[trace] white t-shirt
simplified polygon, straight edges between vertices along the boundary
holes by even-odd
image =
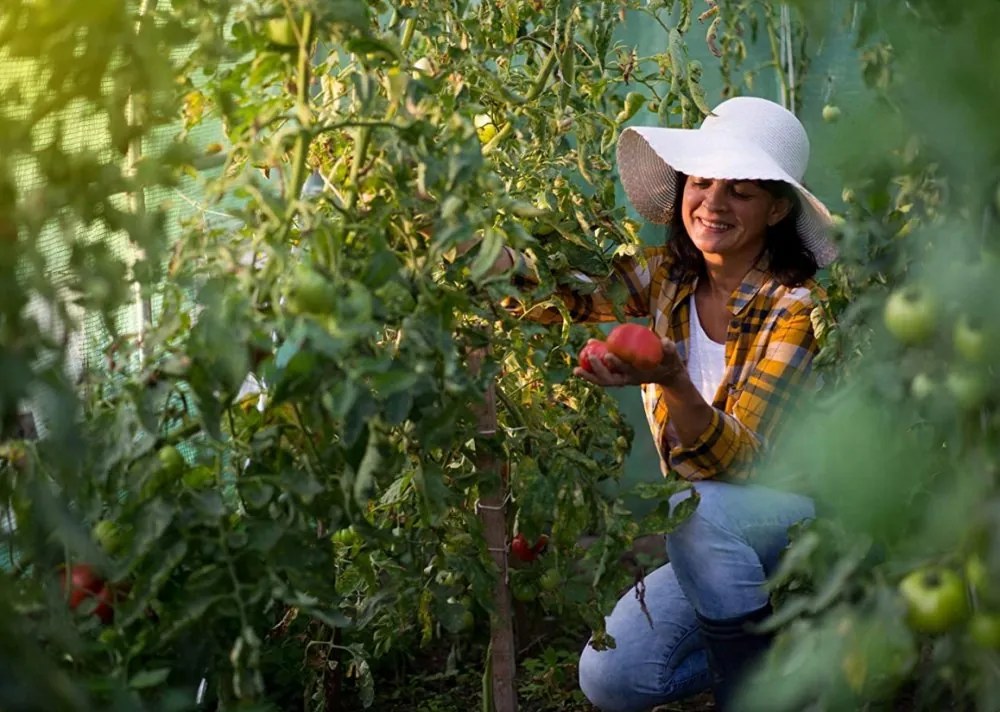
[[[692,381],[707,403],[712,403],[725,374],[725,344],[711,340],[702,326],[698,317],[695,298],[693,293],[690,298],[690,335],[688,347],[688,357],[687,370]]]

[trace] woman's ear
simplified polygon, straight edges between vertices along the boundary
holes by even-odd
[[[790,212],[792,208],[792,202],[788,198],[782,197],[776,199],[772,205],[767,220],[768,226],[773,227],[782,221]]]

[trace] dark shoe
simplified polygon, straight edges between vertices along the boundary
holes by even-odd
[[[773,633],[756,633],[748,630],[771,615],[772,609],[769,604],[761,609],[736,618],[712,620],[697,616],[707,650],[709,663],[713,676],[713,690],[716,701],[716,709],[722,712],[738,712],[739,708],[735,703],[739,687],[748,672],[767,650],[773,638]]]

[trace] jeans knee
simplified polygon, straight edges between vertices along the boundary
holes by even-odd
[[[616,655],[614,650],[596,651],[588,644],[581,654],[578,667],[578,673],[580,689],[591,703],[603,712],[640,712],[649,708],[642,701],[636,707],[635,695],[630,682],[631,674],[619,664],[620,656]]]
[[[695,508],[666,538],[667,549],[671,561],[689,556],[696,560],[711,553],[720,540],[729,540],[735,535],[726,527],[726,516],[724,510],[718,507],[712,496],[704,494],[699,490],[700,500]],[[674,511],[679,503],[690,496],[690,492],[686,491],[673,496],[671,500],[671,510]]]

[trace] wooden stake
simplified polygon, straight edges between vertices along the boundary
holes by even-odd
[[[491,473],[501,484],[500,489],[482,493],[477,503],[477,514],[483,523],[486,543],[497,567],[498,576],[494,594],[494,615],[491,620],[491,640],[488,665],[491,675],[492,709],[484,703],[484,710],[491,709],[495,712],[517,712],[518,707],[515,683],[516,664],[510,593],[508,584],[506,507],[507,481],[501,474],[502,463],[494,456],[489,447],[477,447],[476,466],[481,473]],[[495,437],[498,429],[495,386],[490,382],[485,394],[485,402],[477,411],[477,441],[484,446]],[[469,369],[474,374],[479,373],[487,349],[469,352]]]

